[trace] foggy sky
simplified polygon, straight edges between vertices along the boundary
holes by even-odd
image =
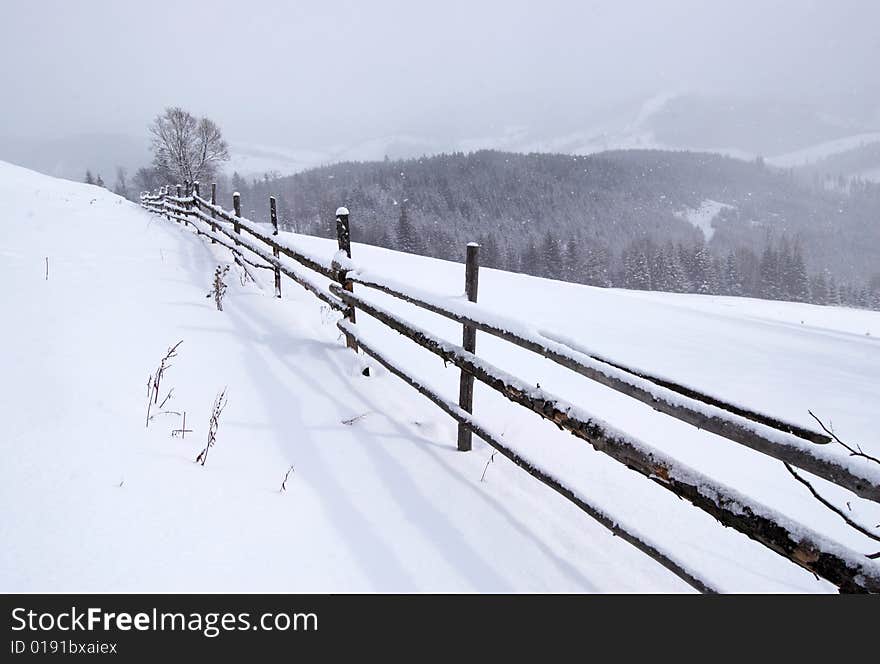
[[[168,105],[179,105],[217,120],[230,140],[292,146],[344,143],[390,133],[477,134],[515,123],[563,123],[618,101],[672,91],[804,100],[835,108],[848,104],[862,112],[880,113],[880,1],[740,0],[463,1],[262,2],[214,0],[209,2],[2,1],[0,135],[60,135],[91,132],[144,133],[149,120]]]

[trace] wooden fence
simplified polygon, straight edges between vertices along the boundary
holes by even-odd
[[[458,450],[469,451],[473,433],[511,461],[701,592],[715,592],[712,584],[687,568],[685,564],[566,485],[538,463],[519,454],[472,413],[473,380],[480,381],[513,402],[541,416],[717,519],[721,524],[734,529],[836,585],[843,592],[880,592],[880,566],[866,554],[856,552],[683,464],[541,388],[530,385],[476,356],[476,331],[484,332],[544,357],[583,376],[644,403],[658,411],[834,483],[863,498],[880,503],[880,466],[827,452],[830,436],[752,410],[599,355],[551,333],[534,331],[516,320],[492,315],[477,304],[479,245],[467,245],[465,287],[468,301],[440,297],[376,275],[352,262],[348,208],[341,207],[335,212],[339,251],[330,260],[278,239],[278,222],[274,197],[268,200],[271,234],[241,215],[240,196],[234,193],[232,213],[216,203],[216,186],[212,184],[210,199],[203,198],[197,183],[172,196],[167,188],[140,196],[142,206],[228,249],[241,265],[274,271],[275,295],[281,298],[282,274],[343,315],[337,324],[349,348],[364,353],[419,392],[458,422]],[[461,369],[458,404],[442,397],[362,335],[355,319],[358,310]],[[353,290],[355,285],[384,293],[463,325],[462,345],[453,344],[407,321]]]

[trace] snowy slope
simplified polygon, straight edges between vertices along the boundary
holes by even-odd
[[[232,276],[224,313],[205,298],[215,265],[225,258],[182,229],[95,187],[60,181],[0,163],[0,194],[8,202],[0,267],[3,326],[0,465],[0,591],[173,591],[686,591],[690,588],[508,463],[476,441],[472,454],[455,452],[455,427],[444,415],[394,378],[375,368],[370,378],[360,375],[363,361],[344,349],[330,314],[302,289],[285,280],[283,299]],[[601,290],[484,269],[480,302],[579,340],[596,350],[807,425],[809,407],[834,421],[840,434],[877,452],[872,418],[880,406],[880,314],[742,299]],[[567,482],[669,550],[725,591],[828,591],[832,588],[541,420],[477,386],[476,412],[504,432],[507,442],[550,466]],[[545,387],[858,550],[873,550],[869,540],[846,529],[792,481],[778,463],[677,422],[496,339],[477,335],[480,355]],[[461,293],[462,266],[355,244],[354,259],[440,293]],[[164,385],[175,390],[169,408],[187,412],[187,439],[170,436],[181,420],[168,414],[144,429],[146,379],[169,345],[184,340]],[[450,396],[457,394],[457,372],[361,315],[366,332]],[[217,442],[204,468],[192,463],[204,443],[213,396],[226,385],[230,395]],[[424,312],[375,296],[422,325],[457,341],[461,329]],[[877,507],[853,499],[854,514],[868,524],[880,522]],[[296,236],[299,244],[332,255],[333,242]],[[278,492],[288,466],[295,466],[286,493]],[[816,482],[836,500],[845,495]]]
[[[480,482],[485,456],[457,454],[433,408],[388,380],[361,377],[359,361],[342,346],[331,320],[304,291],[288,288],[282,303],[233,279],[223,314],[205,297],[216,261],[200,240],[101,189],[40,176],[12,166],[0,165],[0,190],[8,204],[0,270],[8,286],[2,293],[4,379],[0,392],[3,427],[0,479],[0,588],[4,591],[121,590],[249,591],[510,591],[685,590],[683,583],[531,482],[508,481],[502,469]],[[175,389],[170,408],[186,410],[192,433],[183,440],[169,436],[181,421],[171,415],[144,429],[146,379],[169,345],[184,340],[165,384]],[[229,404],[222,417],[218,443],[204,468],[192,463],[205,441],[207,419],[216,391],[229,387]],[[289,465],[295,466],[286,494],[277,491]],[[341,421],[365,415],[349,426]]]
[[[704,237],[706,241],[710,241],[715,231],[713,223],[722,210],[732,208],[733,206],[715,201],[710,199],[705,199],[701,204],[699,208],[687,208],[683,210],[676,215],[680,218],[684,219],[703,232]]]
[[[863,133],[822,143],[789,153],[770,157],[766,161],[772,165],[787,168],[808,165],[838,154],[874,143],[880,142],[880,132]]]

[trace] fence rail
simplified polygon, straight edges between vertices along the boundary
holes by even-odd
[[[233,213],[216,204],[216,186],[212,184],[211,201],[200,197],[197,182],[183,194],[179,186],[174,197],[165,190],[140,196],[144,208],[190,227],[198,234],[227,249],[244,264],[275,271],[275,295],[281,298],[281,274],[288,277],[344,316],[337,324],[351,349],[364,352],[455,419],[459,424],[458,449],[469,450],[472,433],[596,520],[701,592],[714,592],[714,587],[669,554],[569,488],[549,471],[510,448],[472,413],[473,380],[477,380],[570,433],[738,531],[832,583],[845,592],[880,592],[880,566],[866,555],[847,548],[708,477],[609,425],[541,388],[533,387],[474,355],[478,330],[530,351],[679,420],[826,479],[868,500],[880,502],[880,467],[830,453],[823,446],[832,442],[825,434],[751,410],[662,377],[610,360],[558,335],[533,330],[518,321],[494,314],[477,304],[478,246],[468,245],[466,268],[467,303],[456,298],[442,298],[372,274],[351,261],[349,210],[337,209],[338,252],[329,261],[279,239],[274,197],[268,200],[272,234],[264,232],[252,221],[241,216],[240,196],[233,195]],[[444,398],[362,336],[354,315],[357,309],[462,370],[458,405]],[[412,324],[354,291],[354,284],[392,296],[463,325],[462,346],[454,345]],[[326,286],[304,272],[303,268],[330,281]]]

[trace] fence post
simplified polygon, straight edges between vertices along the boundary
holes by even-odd
[[[468,243],[466,253],[466,263],[465,282],[466,294],[469,301],[476,303],[477,299],[479,272],[479,243]],[[468,413],[472,413],[474,376],[462,370],[460,376],[460,385],[459,406]],[[458,431],[458,451],[470,451],[472,447],[472,431],[459,422]],[[463,328],[463,341],[462,345],[465,350],[472,353],[476,351],[476,329],[472,326],[465,324]]]
[[[339,249],[344,252],[348,258],[351,258],[349,211],[346,207],[339,207],[336,211],[336,225],[338,244]],[[346,291],[353,292],[353,286],[352,282],[346,279],[344,270],[340,270],[339,275],[339,282]],[[349,306],[344,317],[352,324],[356,323],[355,310],[354,306]],[[358,352],[358,345],[354,338],[346,334],[346,346]]]
[[[236,218],[241,218],[241,209],[240,192],[233,192],[233,201],[234,213]],[[240,234],[240,225],[237,220],[234,224],[234,231],[236,234]],[[239,244],[237,240],[235,241],[236,247]]]
[[[199,181],[194,181],[192,185],[192,193],[194,197],[198,197],[200,192],[200,185]],[[197,208],[197,204],[194,200],[193,202],[187,205],[188,209],[192,210],[193,208]],[[198,228],[197,227],[194,223],[194,228]]]
[[[211,203],[213,207],[216,203],[216,183],[212,183],[211,188]],[[213,221],[211,224],[211,229],[213,233],[217,232],[216,224]],[[212,220],[217,217],[214,210],[212,206],[211,213]],[[216,239],[212,238],[211,242],[216,244]]]
[[[182,196],[182,188],[181,184],[177,184],[176,187],[176,197],[179,198]],[[175,215],[175,219],[179,224],[180,222],[179,218]],[[176,207],[177,203],[178,202],[174,201],[173,203]]]
[[[273,229],[273,236],[278,236],[278,226],[276,200],[274,196],[269,196],[270,210],[270,217]],[[280,268],[276,265],[274,272],[275,290],[275,294],[277,298],[281,298],[281,277]],[[273,247],[273,255],[277,260],[281,257],[277,247]]]

